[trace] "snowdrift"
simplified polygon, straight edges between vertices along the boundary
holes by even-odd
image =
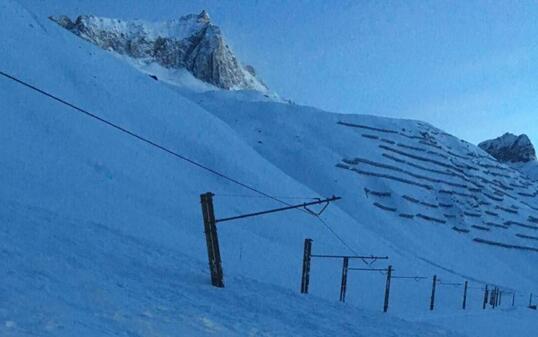
[[[482,244],[479,239],[520,247],[538,247],[530,237],[537,236],[537,184],[494,160],[479,149],[421,122],[365,116],[342,115],[275,101],[261,93],[191,90],[152,79],[118,58],[81,39],[15,1],[3,0],[0,4],[1,70],[221,173],[221,177],[168,154],[5,78],[0,79],[0,230],[3,277],[0,283],[0,334],[8,336],[93,336],[115,334],[134,336],[184,335],[189,336],[290,335],[319,336],[453,336],[452,332],[423,323],[437,316],[426,316],[430,282],[393,284],[390,314],[381,314],[385,275],[377,273],[354,274],[350,277],[347,305],[337,303],[341,264],[330,260],[313,262],[310,296],[298,295],[303,239],[312,237],[316,253],[387,255],[399,275],[437,276],[446,281],[470,280],[477,288],[470,297],[470,310],[480,310],[482,285],[491,284],[526,297],[516,301],[521,308],[538,280],[536,251]],[[222,174],[291,203],[337,194],[344,200],[330,205],[320,220],[299,210],[224,224],[219,227],[226,289],[212,289],[209,284],[199,194],[214,191],[216,212],[221,217],[282,206],[226,179]],[[438,301],[439,313],[459,314],[461,287],[440,290]],[[525,330],[532,321],[519,307],[509,316]],[[387,263],[379,261],[369,267],[385,267]],[[413,324],[396,316],[421,321]]]

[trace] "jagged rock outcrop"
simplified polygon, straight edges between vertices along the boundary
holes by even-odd
[[[78,36],[91,42],[102,48],[148,63],[154,62],[166,68],[174,69],[185,68],[197,78],[220,88],[231,90],[240,89],[250,89],[262,91],[266,91],[267,87],[256,77],[254,68],[250,66],[242,66],[225,41],[219,27],[211,23],[210,18],[206,10],[197,15],[193,14],[184,16],[176,20],[157,23],[151,23],[139,20],[127,21],[86,15],[80,16],[74,21],[66,16],[49,17],[49,18]]]
[[[536,154],[535,149],[529,138],[524,134],[517,136],[510,133],[505,133],[504,135],[495,139],[482,142],[478,146],[487,152],[501,162],[524,163],[536,160]]]

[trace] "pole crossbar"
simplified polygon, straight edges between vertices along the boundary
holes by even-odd
[[[350,268],[347,270],[356,271],[388,271],[388,268]],[[394,269],[391,270],[394,271]]]
[[[465,284],[462,283],[457,283],[447,282],[443,282],[439,280],[436,282],[440,285],[455,286],[461,286]]]
[[[427,277],[417,276],[392,276],[393,279],[407,279],[420,280],[427,279]]]
[[[389,258],[388,256],[379,257],[377,256],[363,256],[343,255],[326,255],[312,254],[311,257],[322,258],[342,258],[357,259],[361,259],[365,260],[369,259],[374,260],[385,260]]]
[[[304,203],[278,208],[262,211],[234,216],[215,220],[215,223],[220,223],[235,220],[262,215],[279,212],[293,209],[300,208],[325,203],[327,203],[341,199],[341,197],[333,196],[326,199],[320,200]]]

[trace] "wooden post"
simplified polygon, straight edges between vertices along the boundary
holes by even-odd
[[[531,292],[529,300],[529,308],[533,307],[532,306],[533,295]]]
[[[502,304],[502,290],[499,290],[498,301],[498,306],[501,306]]]
[[[342,274],[341,283],[340,296],[340,300],[341,302],[345,302],[346,291],[347,283],[347,276],[348,270],[349,258],[344,256],[343,261]]]
[[[432,290],[430,304],[430,310],[432,311],[434,310],[435,296],[437,280],[437,276],[435,274],[433,277],[432,288]]]
[[[387,271],[387,275],[385,292],[384,303],[384,312],[388,312],[389,302],[390,291],[392,272],[392,267],[393,266],[389,265]]]
[[[462,309],[464,310],[466,309],[467,295],[468,285],[468,281],[465,281],[464,286],[464,291],[463,300]]]
[[[206,193],[201,195],[201,201],[204,225],[204,232],[205,232],[211,278],[211,282],[214,287],[224,288],[223,275],[219,244],[213,205],[213,195],[210,191]]]
[[[303,265],[301,281],[301,293],[304,294],[308,294],[309,284],[309,278],[311,259],[312,239],[311,239],[306,238],[304,242],[304,246]]]
[[[488,299],[488,285],[486,285],[485,288],[483,303],[483,310],[487,309],[486,308],[487,303]]]
[[[490,296],[490,300],[489,302],[492,308],[495,308],[495,304],[496,298],[495,300],[497,289],[496,287],[492,289]]]
[[[513,293],[512,302],[512,308],[515,304],[515,298],[516,292],[514,289]]]

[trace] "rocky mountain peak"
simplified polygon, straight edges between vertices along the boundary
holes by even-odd
[[[49,18],[78,36],[106,50],[130,57],[145,64],[155,63],[167,69],[186,69],[196,78],[220,88],[230,90],[239,90],[243,89],[256,90],[264,92],[268,90],[264,83],[256,77],[254,69],[250,66],[242,65],[226,42],[219,27],[213,24],[207,11],[204,10],[198,14],[189,14],[178,19],[162,22],[148,22],[140,20],[133,20],[129,21],[85,15],[79,16],[73,22],[68,16],[57,16]]]
[[[536,160],[536,153],[533,145],[527,135],[523,134],[518,136],[511,133],[507,133],[495,139],[485,141],[479,144],[478,146],[487,152],[498,160],[502,162],[523,163]]]
[[[209,23],[210,21],[210,17],[207,11],[206,10],[202,10],[202,11],[198,16],[199,21],[202,22]]]

